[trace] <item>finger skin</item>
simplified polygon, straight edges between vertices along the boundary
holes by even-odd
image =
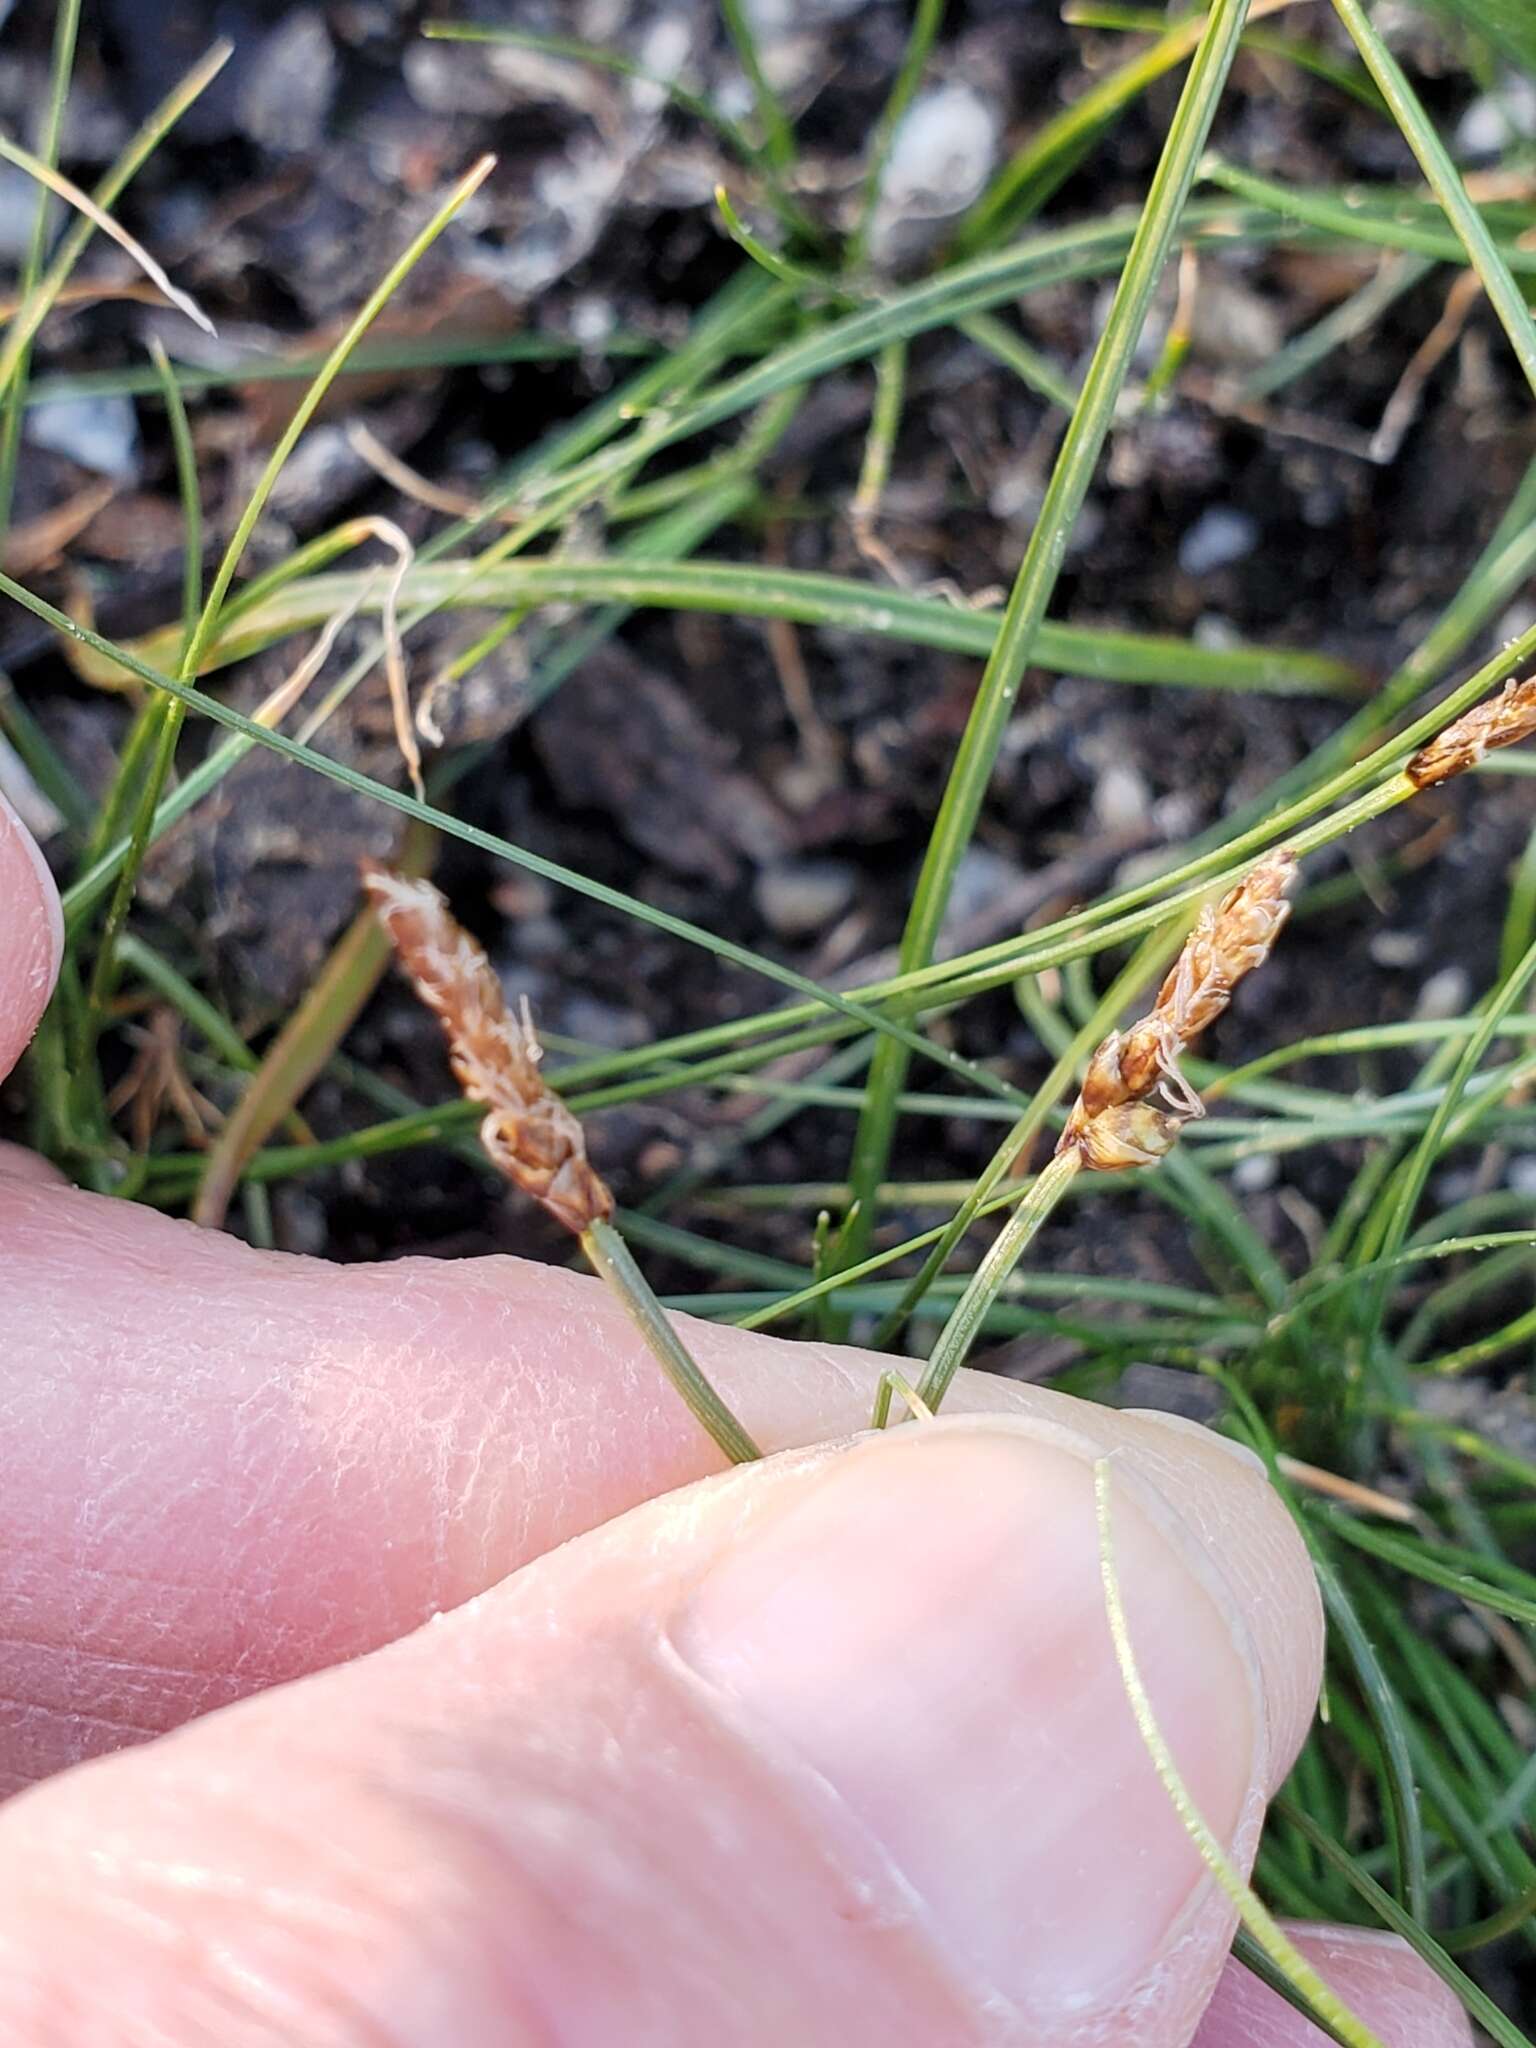
[[[6,1075],[34,1033],[52,989],[63,949],[63,924],[57,894],[37,846],[4,797],[0,795],[0,1080]]]
[[[1371,1929],[1289,1925],[1287,1931],[1327,1984],[1388,2048],[1472,2048],[1473,2031],[1463,2008],[1448,1987],[1397,1937]],[[1192,2048],[1322,2048],[1328,2037],[1234,1961],[1227,1964]]]
[[[962,1421],[775,1458],[650,1504],[538,1560],[494,1591],[375,1655],[213,1715],[159,1742],[61,1775],[0,1812],[0,2039],[68,2048],[264,2048],[267,2042],[573,2048],[821,2048],[867,2038],[898,2048],[1069,2048],[1091,2042],[1181,2048],[1221,1968],[1231,1917],[1171,1812],[1132,1722],[1105,1623],[1093,1505],[1095,1445],[1053,1419],[1001,1426]],[[1150,1696],[1239,1860],[1252,1855],[1265,1793],[1287,1769],[1225,1568],[1157,1483],[1189,1455],[1146,1421],[1129,1424],[1114,1463],[1121,1584]],[[778,1663],[766,1707],[759,1676],[729,1677],[733,1621],[760,1637],[763,1602],[740,1594],[754,1555],[782,1556],[786,1529],[812,1542],[855,1648],[824,1624],[795,1653],[839,1754],[812,1758],[786,1725]],[[1106,1872],[1126,1897],[1153,1872],[1169,1891],[1147,1905],[1135,1970],[1057,1997],[1053,1949],[1100,1939]],[[1239,1734],[1254,1775],[1236,1804],[1187,1737],[1198,1728]],[[924,1556],[880,1578],[862,1551],[904,1529],[924,1532]],[[924,1762],[873,1790],[856,1779],[891,1742]],[[951,1801],[980,1816],[973,1832],[934,1851]],[[959,1913],[928,1875],[936,1853],[975,1903]],[[938,1684],[947,1706],[930,1727],[906,1710]],[[1230,1462],[1207,1483],[1246,1499],[1247,1472]],[[826,1548],[813,1516],[825,1510],[850,1549]],[[804,1577],[808,1622],[832,1596]],[[972,1945],[976,1912],[1001,1939]]]
[[[0,1242],[6,1262],[5,1340],[15,1368],[0,1379],[0,1410],[14,1479],[0,1494],[0,1784],[10,1788],[273,1683],[372,1649],[488,1587],[534,1556],[652,1496],[719,1468],[721,1456],[684,1409],[620,1306],[596,1280],[504,1258],[343,1268],[251,1248],[125,1203],[0,1178]],[[753,1434],[770,1449],[815,1442],[865,1425],[881,1360],[852,1350],[777,1340],[689,1320],[687,1339]],[[1168,1429],[1171,1482],[1228,1555],[1235,1582],[1272,1590],[1277,1573],[1295,1612],[1316,1612],[1304,1557],[1252,1504],[1269,1498],[1256,1470],[1241,1501],[1199,1479],[1234,1455],[1202,1429],[1177,1439]],[[1125,1417],[1040,1390],[966,1374],[949,1407],[1066,1415],[1110,1446],[1130,1427]],[[1285,1739],[1297,1741],[1314,1707],[1309,1655],[1255,1602]]]
[[[26,1180],[42,1185],[61,1187],[68,1185],[67,1178],[61,1170],[35,1152],[21,1145],[0,1140],[0,1176]]]

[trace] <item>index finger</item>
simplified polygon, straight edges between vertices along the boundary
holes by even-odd
[[[40,850],[4,796],[0,794],[0,1078],[7,1074],[34,1034],[53,989],[63,952],[63,924],[57,891]]]

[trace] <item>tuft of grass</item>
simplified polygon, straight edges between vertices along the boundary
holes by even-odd
[[[1368,846],[1378,820],[1419,795],[1424,751],[1536,657],[1536,628],[1496,647],[1498,625],[1536,568],[1536,463],[1438,618],[1404,628],[1397,668],[1375,687],[1330,646],[1216,646],[1057,611],[1057,575],[1105,448],[1188,379],[1179,324],[1138,353],[1156,295],[1176,259],[1189,294],[1222,258],[1284,246],[1381,267],[1236,384],[1240,403],[1261,406],[1376,332],[1440,268],[1488,302],[1510,362],[1536,390],[1530,200],[1469,192],[1409,71],[1359,0],[1333,0],[1344,35],[1300,34],[1287,0],[1220,0],[1197,16],[1080,1],[1071,18],[1137,41],[1030,132],[920,276],[874,276],[868,239],[887,155],[944,31],[939,0],[920,0],[846,207],[820,192],[736,0],[722,16],[753,106],[741,121],[670,80],[671,115],[717,136],[743,200],[711,223],[733,273],[675,345],[614,335],[615,387],[532,446],[386,576],[340,559],[385,531],[383,513],[350,513],[259,574],[243,577],[244,552],[285,463],[343,370],[530,362],[579,352],[555,336],[373,344],[366,330],[490,168],[479,164],[454,186],[324,359],[273,360],[221,374],[170,363],[34,376],[39,337],[100,222],[75,218],[48,262],[42,212],[0,350],[0,527],[26,406],[62,392],[145,392],[165,407],[186,536],[179,602],[132,643],[102,635],[3,573],[0,592],[55,634],[79,675],[125,694],[117,773],[100,802],[83,793],[19,690],[0,688],[0,729],[60,813],[68,947],[57,1000],[31,1057],[30,1104],[42,1148],[93,1185],[211,1221],[238,1200],[259,1237],[271,1189],[434,1146],[492,1174],[473,1137],[484,1104],[417,1100],[348,1055],[346,1030],[384,961],[373,927],[356,925],[287,1022],[262,1039],[243,1034],[186,935],[141,900],[143,864],[261,746],[411,822],[414,831],[533,874],[756,989],[661,1041],[622,1049],[552,1045],[551,1115],[709,1093],[745,1113],[613,1225],[595,1215],[587,1255],[634,1305],[657,1356],[731,1457],[756,1449],[697,1374],[625,1246],[688,1274],[673,1303],[748,1326],[859,1333],[892,1355],[876,1420],[931,1408],[974,1341],[1026,1336],[1067,1357],[1060,1384],[1092,1397],[1147,1362],[1204,1381],[1225,1404],[1223,1426],[1261,1452],[1312,1550],[1332,1621],[1326,1701],[1240,1906],[1270,1950],[1239,1948],[1346,2040],[1362,2035],[1268,1936],[1278,1910],[1396,1927],[1506,2048],[1530,2043],[1487,1987],[1536,1945],[1536,1790],[1518,1710],[1536,1652],[1536,1467],[1476,1403],[1448,1414],[1436,1391],[1505,1385],[1535,1339],[1528,1198],[1489,1179],[1449,1196],[1444,1171],[1536,1149],[1536,831],[1506,883],[1496,969],[1461,1016],[1296,1031],[1274,1016],[1266,1051],[1235,1065],[1155,1040],[1183,1087],[1162,1111],[1139,1086],[1110,1106],[1182,1121],[1177,1150],[1128,1177],[1077,1171],[1106,1039],[1147,1004],[1205,904],[1279,851]],[[436,673],[446,689],[512,641],[526,654],[530,716],[638,609],[764,619],[982,663],[975,703],[932,823],[899,957],[840,987],[485,827],[471,797],[475,748],[429,755],[414,792],[362,774],[319,744],[365,678],[445,616],[475,615]],[[1025,930],[942,955],[943,915],[988,797],[1028,667],[1135,688],[1300,697],[1316,744],[1295,766],[1138,878],[1109,884]],[[953,333],[1003,365],[1066,425],[1006,608],[904,583],[890,530],[909,432],[922,420],[924,338]],[[1423,177],[1326,188],[1236,162],[1243,130],[1221,123],[1231,65],[1247,47],[1407,146]],[[205,583],[194,425],[203,393],[257,376],[300,378],[304,392]],[[189,1082],[227,1118],[212,1146],[164,1119],[136,1146],[114,1108],[129,1038],[150,1003],[174,1012]],[[839,378],[870,406],[858,478],[835,503],[803,500],[775,469],[795,422]],[[1157,122],[1187,65],[1143,203],[1084,216],[1070,180],[1128,117]],[[1192,1252],[1187,1274],[1065,1270],[1048,1218],[1060,1197],[1109,1248],[1172,1232]],[[1338,1198],[1271,1243],[1244,1202],[1242,1169],[1329,1160]],[[1111,308],[1082,381],[1030,338],[1039,293],[1099,281]],[[817,1183],[761,1179],[769,1135],[810,1114],[849,1134],[846,1166]],[[88,198],[104,216],[228,54],[215,48],[155,112]],[[785,565],[757,542],[792,518],[852,535],[869,573],[836,576]],[[292,680],[253,718],[224,700],[224,673],[255,653],[313,633]],[[1008,999],[1041,1050],[1042,1081],[1024,1089],[1010,1060],[960,1051]],[[62,0],[38,167],[54,181],[77,14]],[[429,34],[505,41],[643,77],[625,58],[560,39],[436,22]],[[940,1179],[918,1132],[973,1124],[982,1171]],[[1360,889],[1360,869],[1299,895],[1298,928]],[[1475,33],[1499,39],[1499,0],[1444,0]],[[362,651],[329,676],[339,621],[367,620]],[[1530,749],[1483,765],[1529,775]],[[1068,1164],[1026,1171],[1043,1140]]]

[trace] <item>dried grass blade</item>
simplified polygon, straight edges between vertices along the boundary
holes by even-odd
[[[137,240],[79,186],[10,139],[0,135],[0,157],[9,161],[64,199],[125,250],[173,305],[209,336],[216,336],[215,326],[190,296],[174,285],[162,267]]]

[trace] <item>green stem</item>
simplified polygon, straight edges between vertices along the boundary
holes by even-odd
[[[919,1398],[932,1410],[938,1409],[954,1377],[967,1356],[993,1304],[1018,1261],[1081,1169],[1081,1159],[1076,1149],[1057,1154],[1040,1173],[979,1266],[943,1328],[917,1388]]]
[[[1249,0],[1214,0],[1094,357],[1069,426],[949,777],[927,848],[898,955],[903,973],[930,963],[960,861],[969,843],[1070,537],[1104,444],[1156,284],[1172,244],[1246,18]],[[849,1178],[861,1211],[846,1248],[850,1264],[867,1251],[877,1211],[876,1190],[886,1176],[907,1062],[903,1050],[882,1040],[872,1060],[864,1113],[856,1133]]]
[[[40,158],[50,169],[56,166],[73,63],[82,0],[62,0],[56,16],[52,56],[49,105],[40,150]],[[29,340],[17,351],[14,376],[5,391],[3,416],[0,420],[0,535],[8,530],[24,410],[30,351]],[[18,300],[24,305],[41,275],[49,232],[54,195],[45,188],[38,193],[37,207],[18,285]]]
[[[946,0],[917,0],[906,48],[888,99],[871,134],[857,223],[847,243],[845,267],[855,270],[864,260],[887,160],[899,126],[916,92],[945,12]]]
[[[902,411],[907,361],[907,343],[898,340],[883,347],[876,360],[875,396],[857,487],[849,510],[856,534],[869,527],[876,517],[889,476]]]
[[[1501,322],[1530,385],[1536,392],[1536,323],[1477,206],[1469,196],[1451,158],[1402,69],[1371,22],[1360,0],[1334,0],[1335,10],[1354,41],[1386,104],[1462,243],[1492,307]]]
[[[776,172],[782,173],[792,164],[795,154],[795,142],[792,127],[760,61],[755,39],[742,0],[719,0],[720,13],[752,90],[763,137],[766,157]]]
[[[623,1302],[647,1344],[691,1412],[729,1460],[737,1464],[755,1461],[763,1453],[703,1374],[656,1297],[616,1228],[607,1220],[597,1220],[581,1234],[581,1247],[592,1267]]]
[[[151,113],[90,195],[98,209],[108,211],[169,130],[229,60],[233,46],[226,41],[215,44]],[[0,388],[7,391],[24,381],[18,374],[25,353],[88,241],[97,230],[91,218],[82,215],[62,237],[51,265],[15,314],[0,353]]]
[[[494,168],[495,158],[485,155],[455,184],[446,199],[389,269],[356,314],[314,378],[263,468],[216,570],[197,625],[189,640],[179,672],[181,681],[191,682],[199,672],[203,656],[212,641],[233,577],[283,467],[352,352],[403,280]]]
[[[1104,1457],[1093,1468],[1096,1513],[1106,1613],[1123,1684],[1147,1753],[1189,1838],[1259,1946],[1333,2032],[1355,2048],[1384,2048],[1376,2035],[1340,2000],[1281,1928],[1238,1871],[1193,1800],[1157,1720],[1134,1653],[1116,1565],[1111,1504],[1111,1459]]]
[[[1282,1794],[1273,1810],[1301,1835],[1331,1869],[1336,1870],[1387,1927],[1400,1936],[1458,1996],[1469,2014],[1501,2048],[1532,2048],[1528,2038],[1454,1962],[1425,1927],[1420,1916],[1403,1908],[1299,1807]]]

